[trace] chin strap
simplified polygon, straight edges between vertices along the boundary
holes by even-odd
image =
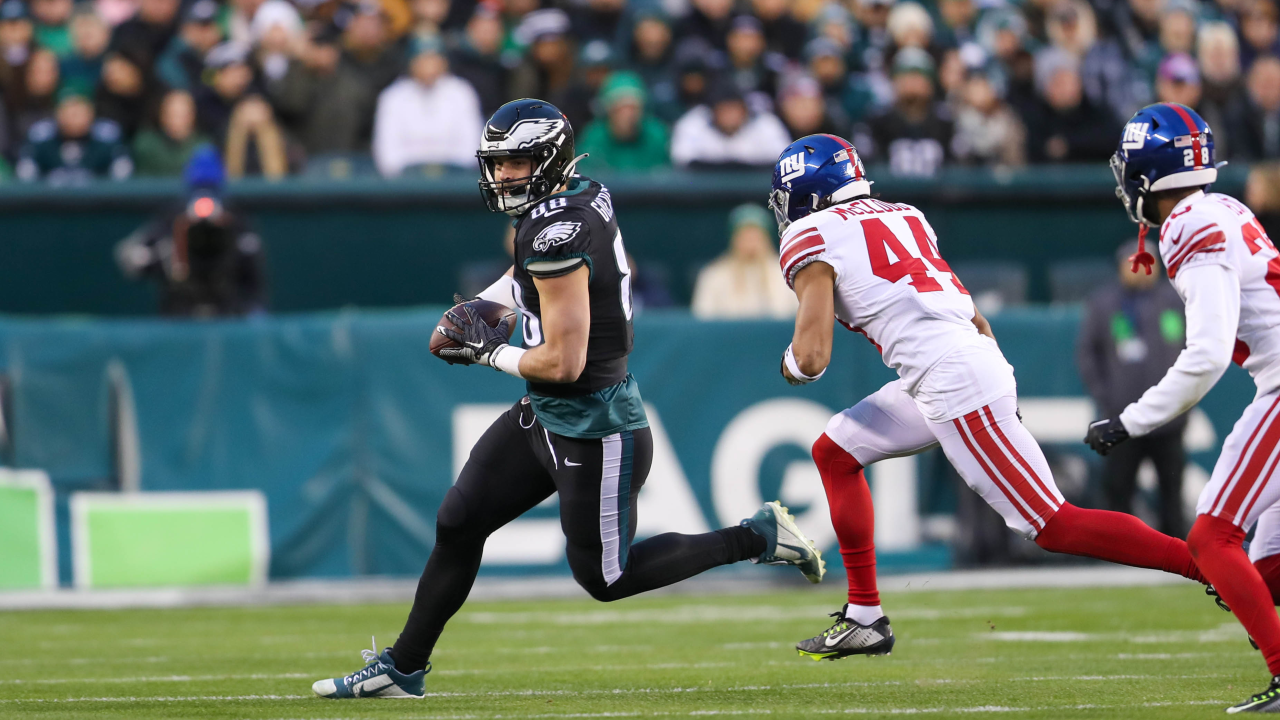
[[[1144,267],[1147,275],[1152,275],[1155,260],[1154,256],[1145,249],[1146,236],[1149,228],[1145,223],[1141,223],[1139,228],[1138,239],[1138,251],[1128,259],[1131,261],[1131,272],[1137,274],[1140,266]]]

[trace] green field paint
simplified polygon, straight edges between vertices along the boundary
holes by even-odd
[[[41,525],[40,514],[42,510],[39,494],[35,488],[0,485],[0,589],[32,589],[42,587],[42,575],[43,557],[41,543]]]

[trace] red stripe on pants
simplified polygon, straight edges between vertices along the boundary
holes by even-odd
[[[1029,525],[1038,531],[1042,526],[1017,499],[1012,493],[1012,489],[1007,487],[1001,481],[997,473],[987,464],[982,455],[971,442],[965,431],[965,425],[957,417],[953,421],[961,438],[970,452],[988,476],[1000,490]],[[966,421],[977,416],[977,411],[965,417]]]
[[[1016,463],[1022,468],[1038,489],[1042,491],[1052,510],[1056,510],[1058,505],[1048,483],[1041,479],[1031,466],[1008,439],[996,421],[988,405],[982,409],[986,416],[991,427],[1000,441],[1013,457]],[[1047,523],[1048,518],[1044,517]]]
[[[1052,516],[1054,508],[1047,503],[1027,480],[1016,473],[1008,472],[1013,469],[1013,464],[1001,451],[993,435],[983,422],[979,411],[966,419],[970,429],[982,449],[987,455],[1015,494],[1022,499],[1034,514],[1038,516],[1040,528]]]
[[[1233,522],[1236,515],[1256,484],[1264,479],[1263,472],[1277,443],[1280,442],[1280,423],[1276,422],[1276,416],[1272,416],[1259,425],[1267,427],[1254,447],[1252,455],[1238,476],[1235,486],[1228,495],[1221,510],[1211,514]]]

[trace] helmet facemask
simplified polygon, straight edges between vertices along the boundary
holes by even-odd
[[[789,218],[790,198],[790,191],[784,188],[780,188],[773,190],[770,194],[768,204],[773,213],[778,224],[779,235],[783,234],[792,222]]]
[[[1126,177],[1127,163],[1118,151],[1110,158],[1110,167],[1116,182],[1115,194],[1125,207],[1128,216],[1132,222],[1142,225],[1155,226],[1151,221],[1144,217],[1144,207],[1150,182],[1146,177],[1135,174],[1133,178]],[[1133,185],[1132,192],[1127,186]]]

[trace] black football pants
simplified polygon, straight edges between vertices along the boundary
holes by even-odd
[[[526,397],[495,421],[477,442],[454,487],[449,490],[437,514],[436,543],[421,577],[407,623],[391,652],[400,673],[423,669],[446,622],[458,611],[469,594],[480,565],[484,544],[489,535],[557,492],[568,561],[575,580],[595,599],[608,602],[666,586],[721,565],[756,557],[765,550],[764,539],[742,526],[692,536],[668,532],[632,545],[636,527],[636,500],[652,462],[652,436],[648,427],[592,439],[565,437],[549,432],[537,420]]]
[[[1139,467],[1144,459],[1151,459],[1155,468],[1159,490],[1158,528],[1162,533],[1178,538],[1186,538],[1187,528],[1182,498],[1183,473],[1186,460],[1181,429],[1131,439],[1112,448],[1104,460],[1103,481],[1109,510],[1132,514]]]

